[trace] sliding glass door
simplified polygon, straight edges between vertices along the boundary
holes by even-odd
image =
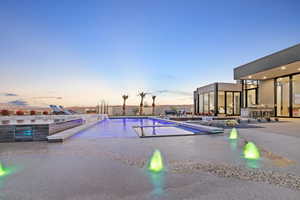
[[[300,74],[296,75],[293,76],[292,89],[293,87],[292,96],[292,103],[293,101],[292,107],[293,105],[292,113],[293,117],[300,117]]]
[[[226,114],[229,115],[233,115],[233,93],[231,92],[226,92]]]
[[[234,115],[240,115],[241,98],[241,93],[239,92],[234,92]]]
[[[226,115],[240,115],[240,110],[241,98],[241,92],[232,92],[226,91],[225,93],[226,111]]]
[[[276,115],[280,117],[289,117],[290,99],[290,78],[288,77],[284,77],[282,78],[278,78],[276,81],[276,99],[277,103],[276,108]]]

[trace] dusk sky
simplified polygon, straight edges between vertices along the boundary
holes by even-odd
[[[139,104],[137,93],[142,91],[157,94],[157,104],[192,104],[192,93],[195,88],[214,82],[233,82],[233,68],[300,42],[300,0],[226,0],[222,1],[182,0],[82,0],[78,1],[52,0],[0,0],[0,103],[17,103],[35,105],[59,104],[65,106],[94,106],[103,99],[111,105],[122,104],[121,94],[129,93],[128,104]],[[151,104],[150,95],[145,100]]]

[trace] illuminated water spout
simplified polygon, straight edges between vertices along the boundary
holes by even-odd
[[[259,150],[253,142],[246,142],[246,143],[243,149],[244,157],[247,159],[253,159],[253,160],[261,158],[260,157],[260,152]]]
[[[153,154],[150,159],[149,165],[148,166],[148,170],[154,172],[160,172],[164,170],[164,165],[162,156],[160,151],[159,150],[155,150]]]
[[[229,139],[237,139],[238,137],[238,132],[236,128],[233,128],[230,132]]]

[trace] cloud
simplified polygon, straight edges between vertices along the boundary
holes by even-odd
[[[1,96],[14,97],[19,95],[12,93],[0,93]]]
[[[154,94],[170,94],[184,96],[192,96],[192,93],[188,92],[181,91],[171,90],[158,90],[151,93]]]
[[[33,99],[64,99],[61,97],[47,96],[48,97],[44,96],[46,97],[33,97]]]
[[[6,103],[17,106],[27,106],[28,104],[29,103],[23,100],[17,100],[13,101],[10,101]]]

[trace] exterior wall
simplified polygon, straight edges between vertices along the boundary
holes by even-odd
[[[185,110],[189,112],[193,112],[193,104],[189,104],[191,105],[156,105],[155,108],[155,115],[165,114],[165,110],[171,110],[174,108],[176,108],[178,110]],[[123,115],[122,108],[122,106],[111,106],[109,110],[109,115],[116,116],[118,116]],[[136,113],[133,111],[138,110],[139,112],[139,106],[133,106],[130,105],[126,106],[126,115],[136,115],[140,113]],[[152,106],[148,106],[143,108],[144,115],[152,115]]]
[[[2,125],[4,126],[0,126],[0,142],[10,142],[14,141],[14,136],[15,128],[14,126],[6,125]]]
[[[195,96],[198,95],[206,93],[210,93],[213,92],[214,94],[213,104],[214,110],[214,114],[217,115],[218,113],[218,107],[217,105],[223,100],[219,100],[218,97],[219,97],[217,92],[219,91],[236,92],[241,92],[242,90],[242,85],[239,83],[214,83],[201,87],[197,88],[194,95],[194,102],[198,104],[194,106],[195,108],[200,107],[199,104],[202,101],[196,101]],[[207,112],[203,111],[203,112],[196,110],[195,114],[204,114]],[[211,113],[212,112],[210,108],[208,112],[209,113]],[[222,101],[225,103],[225,100]]]
[[[47,118],[40,118],[40,116],[17,116],[0,117],[0,122],[9,121],[9,124],[1,125],[0,123],[0,142],[5,142],[26,141],[45,141],[49,135],[81,125],[85,122],[89,122],[96,121],[100,119],[103,119],[107,117],[107,115],[76,115],[65,116],[59,115],[57,116],[47,116]],[[34,120],[34,122],[31,121]]]
[[[242,86],[241,84],[225,83],[218,83],[218,90],[221,91],[242,91]]]
[[[49,125],[47,124],[43,124],[45,125],[6,125],[0,126],[0,142],[6,142],[25,141],[41,141],[45,140],[49,133]],[[16,130],[19,129],[25,128],[29,126],[32,131],[32,136],[28,137],[28,139],[19,139],[15,137]]]
[[[274,79],[269,79],[271,80],[260,81],[258,92],[258,104],[262,104],[266,106],[267,107],[274,107],[274,95],[275,97],[274,90]]]
[[[213,92],[215,88],[216,83],[212,83],[214,84],[210,84],[199,88],[197,88],[197,92],[198,94],[202,93]]]

